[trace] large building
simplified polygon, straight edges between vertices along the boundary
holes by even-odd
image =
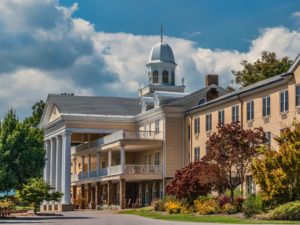
[[[225,123],[239,120],[244,128],[251,128],[262,126],[270,139],[291,123],[294,118],[299,118],[300,108],[300,78],[299,56],[294,62],[288,72],[263,81],[239,90],[229,93],[218,85],[218,75],[207,75],[205,87],[192,93],[184,92],[185,87],[183,81],[178,86],[176,80],[176,64],[173,52],[169,45],[162,41],[152,47],[147,67],[148,85],[138,91],[139,97],[133,98],[61,95],[49,95],[44,113],[41,120],[40,125],[45,134],[46,164],[44,171],[44,179],[64,195],[60,202],[46,202],[42,205],[41,210],[69,210],[73,208],[94,208],[98,205],[116,205],[121,208],[130,207],[137,207],[149,204],[153,198],[162,197],[168,180],[172,179],[176,171],[191,162],[199,159],[204,155],[206,150],[205,143],[210,134],[215,131],[218,122]],[[253,193],[254,187],[252,177],[248,175],[246,186],[246,190]]]

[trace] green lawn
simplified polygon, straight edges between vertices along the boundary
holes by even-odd
[[[20,206],[15,206],[15,209],[18,210],[34,210],[34,207],[30,206],[24,206],[26,207]]]
[[[119,213],[124,214],[132,214],[151,218],[156,219],[166,220],[173,221],[197,222],[218,223],[222,223],[243,224],[299,224],[299,221],[284,221],[262,220],[257,220],[243,219],[231,216],[221,215],[205,215],[201,216],[189,214],[173,214],[169,215],[163,214],[159,212],[142,210],[125,210],[127,211],[122,211]]]

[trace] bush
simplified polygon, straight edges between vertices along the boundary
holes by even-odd
[[[177,200],[169,200],[165,202],[164,206],[166,210],[169,214],[177,214],[181,212],[181,203]]]
[[[151,204],[153,208],[153,210],[158,211],[165,211],[165,201],[161,199],[155,199],[151,202],[153,203]]]
[[[261,213],[263,208],[263,204],[262,200],[260,196],[251,195],[244,201],[243,206],[243,211],[245,216],[249,218],[256,214]]]
[[[227,203],[223,205],[222,210],[223,213],[232,214],[237,213],[237,210],[235,206],[230,203]]]
[[[14,208],[15,206],[14,202],[11,202],[13,201],[6,199],[2,199],[4,200],[0,200],[0,210],[9,210]]]
[[[215,214],[220,212],[219,202],[215,199],[210,198],[206,197],[201,197],[194,201],[194,203],[195,211],[200,214],[203,215],[211,214]]]
[[[225,194],[223,194],[219,196],[218,199],[220,207],[223,207],[225,204],[230,203],[230,198]]]
[[[241,212],[243,209],[243,203],[245,200],[243,196],[239,196],[235,198],[234,201],[234,205],[236,208],[237,212]]]
[[[300,220],[300,201],[293,201],[295,202],[290,202],[279,206],[277,207],[273,210],[268,213],[270,219],[281,220]]]

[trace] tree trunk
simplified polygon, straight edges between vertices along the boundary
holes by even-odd
[[[37,214],[37,205],[38,204],[34,203],[34,214]]]
[[[230,189],[230,196],[231,204],[235,203],[234,202],[234,189]]]

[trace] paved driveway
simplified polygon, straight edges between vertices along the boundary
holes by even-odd
[[[147,218],[142,217],[133,215],[117,214],[112,212],[94,211],[76,211],[72,212],[64,212],[62,216],[33,216],[21,217],[6,219],[0,219],[0,224],[17,224],[15,225],[24,224],[32,225],[36,224],[47,225],[53,225],[57,224],[62,225],[198,225],[202,224],[209,225],[208,223],[199,223],[177,222],[165,221]],[[215,223],[212,225],[216,225]]]

